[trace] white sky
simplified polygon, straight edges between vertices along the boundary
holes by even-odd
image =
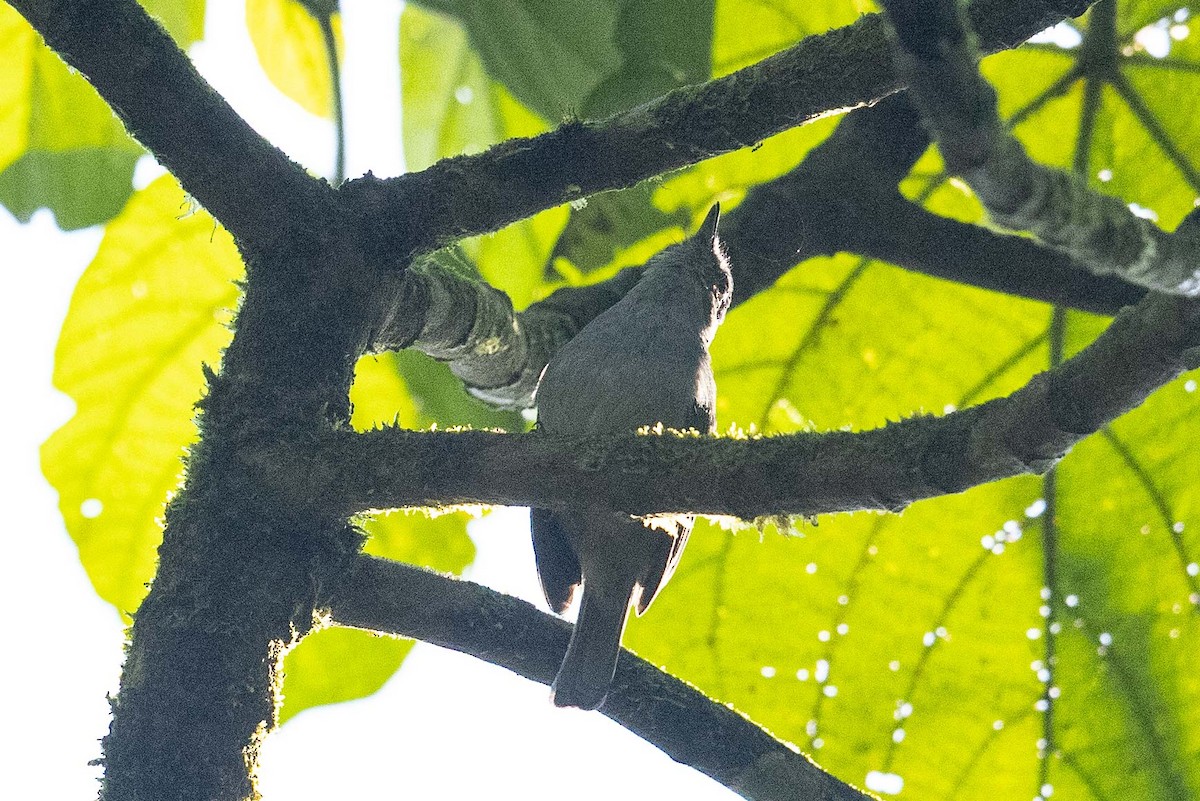
[[[105,693],[116,689],[123,633],[116,612],[94,594],[58,515],[55,494],[40,475],[37,448],[71,413],[72,403],[50,385],[54,345],[74,283],[100,243],[97,229],[62,237],[45,211],[22,227],[0,208],[0,264],[9,283],[0,333],[6,348],[4,390],[0,395],[0,499],[7,523],[5,557],[0,560],[0,578],[10,609],[0,674],[7,700],[0,736],[0,798],[86,799],[95,797],[98,769],[85,764],[100,755],[98,741],[108,727]],[[365,700],[306,711],[270,738],[264,754],[263,787],[267,801],[338,798],[366,801],[397,798],[604,799],[624,796],[705,799],[737,797],[702,775],[682,766],[598,714],[553,709],[547,689],[477,660],[419,644],[398,675],[377,694]],[[400,173],[399,118],[379,119],[398,107],[397,0],[344,0],[350,176],[370,170],[382,176]],[[332,126],[305,113],[272,90],[256,65],[242,24],[243,0],[208,0],[209,40],[194,51],[199,68],[257,129],[311,169],[327,173],[332,163]],[[540,604],[524,510],[502,510],[472,531],[480,553],[469,577]],[[139,186],[153,171],[142,169]]]

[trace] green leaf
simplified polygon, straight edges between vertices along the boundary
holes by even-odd
[[[1159,223],[1170,230],[1190,211],[1200,191],[1200,132],[1194,122],[1200,112],[1200,19],[1193,18],[1185,25],[1175,25],[1190,32],[1186,38],[1173,42],[1169,56],[1161,60],[1131,58],[1123,71],[1129,85],[1123,92],[1106,94],[1105,110],[1114,109],[1113,132],[1112,191],[1155,212]]]
[[[450,18],[425,11],[418,6],[406,5],[401,18],[400,45],[405,158],[410,170],[421,170],[443,157],[477,152],[510,137],[535,135],[549,129],[545,121],[526,109],[501,84],[489,78],[461,26]]]
[[[840,515],[801,527],[789,537],[699,525],[676,576],[647,615],[630,626],[628,645],[798,745],[835,774],[861,785],[872,770],[901,776],[906,797],[1026,799],[1050,790],[1063,798],[1194,798],[1200,790],[1200,686],[1192,669],[1200,653],[1200,532],[1200,488],[1194,480],[1200,433],[1200,394],[1195,372],[1158,391],[1147,403],[1076,448],[1059,467],[1053,496],[1037,478],[1020,478],[917,504],[900,516]],[[809,261],[730,315],[714,342],[720,421],[770,432],[872,427],[900,417],[964,406],[1013,391],[1048,364],[1048,307],[919,276],[843,255]],[[1081,135],[1086,97],[1081,81],[1069,78],[1079,51],[1036,46],[988,58],[984,70],[999,88],[1001,109],[1036,160],[1071,170],[1079,141],[1088,146],[1089,175],[1105,190],[1154,211],[1169,229],[1195,200],[1196,36],[1174,39],[1168,58],[1152,59],[1126,38],[1117,44],[1126,85],[1102,88],[1089,137]],[[931,152],[903,187],[942,214],[978,223],[980,206],[960,183],[940,180],[941,160]],[[660,208],[743,191],[735,170],[707,175],[704,164],[664,183],[657,197]],[[1099,318],[1072,313],[1065,337],[1068,356],[1090,342],[1105,326]],[[719,72],[724,32],[719,24],[715,39]],[[1139,27],[1119,18],[1118,31]]]
[[[148,13],[158,21],[182,49],[203,38],[206,7],[206,0],[138,0]]]
[[[712,51],[713,75],[722,76],[759,61],[798,42],[803,38],[852,23],[862,13],[876,10],[873,4],[856,0],[820,0],[802,3],[782,3],[771,0],[723,0],[716,4]]]
[[[225,325],[240,296],[235,282],[243,272],[232,238],[206,213],[194,208],[172,178],[163,177],[135,195],[123,212],[110,224],[96,256],[76,287],[56,352],[54,385],[76,401],[76,415],[43,445],[42,470],[58,492],[62,514],[88,574],[99,595],[126,615],[137,608],[153,575],[161,530],[157,519],[169,494],[179,486],[184,450],[196,437],[191,408],[205,387],[201,364],[216,364],[231,335]]]
[[[351,422],[357,431],[398,423],[407,428],[420,430],[432,427],[468,426],[479,429],[500,429],[518,431],[524,427],[520,413],[492,409],[466,392],[461,381],[451,373],[448,367],[419,352],[407,349],[397,352],[368,356],[359,360],[350,396],[355,409]]]
[[[283,93],[309,112],[328,119],[333,113],[333,86],[326,42],[318,21],[304,5],[296,0],[247,0],[246,7],[247,26],[260,63],[271,82]],[[339,53],[342,48],[340,14],[333,14],[331,21]]]
[[[116,216],[132,193],[131,179],[136,162],[144,150],[126,134],[122,125],[83,77],[69,70],[13,8],[0,6],[0,61],[6,65],[0,76],[0,201],[20,220],[26,223],[37,209],[49,207],[61,229],[72,230],[102,223]],[[182,48],[202,37],[206,0],[143,0],[147,11],[159,20]]]
[[[133,171],[141,153],[118,142],[112,146],[78,147],[62,151],[34,148],[29,149],[0,174],[0,200],[19,221],[27,223],[38,209],[45,207],[54,211],[56,223],[64,230],[74,230],[105,222],[118,214],[131,193]],[[90,180],[97,175],[99,180]]]
[[[376,693],[400,666],[412,647],[413,642],[361,630],[332,626],[307,635],[300,643],[285,655],[284,664],[283,704],[279,711],[278,723],[284,724],[306,709],[363,698]]]
[[[1088,178],[1103,191],[1135,204],[1170,231],[1192,207],[1200,188],[1200,133],[1192,122],[1200,109],[1200,45],[1195,34],[1196,19],[1174,24],[1168,56],[1153,58],[1133,37],[1141,26],[1118,18],[1117,30],[1131,30],[1127,37],[1111,44],[1111,56],[1117,63],[1118,79],[1100,82],[1092,143],[1088,156]],[[1083,80],[1069,78],[1082,49],[1064,50],[1049,48],[1022,49],[996,55],[985,61],[985,73],[1000,91],[1002,115],[1019,114],[1021,121],[1014,129],[1037,161],[1071,170],[1085,101]]]
[[[401,17],[401,63],[405,160],[411,169],[421,169],[444,157],[481,151],[510,137],[532,136],[547,130],[547,124],[519,103],[501,84],[489,78],[461,26],[452,20],[408,4]],[[508,293],[518,309],[549,292],[543,280],[544,266],[568,215],[565,208],[552,209],[493,234],[463,242],[463,251],[487,281]]]
[[[417,418],[416,406],[400,376],[395,353],[364,356],[358,361],[349,397],[352,405],[351,425],[358,432],[393,424],[398,421],[411,421]]]
[[[731,313],[713,348],[718,380],[728,398],[717,407],[722,418],[766,431],[800,431],[813,422],[819,429],[870,428],[915,413],[936,412],[1016,387],[1028,377],[1028,369],[1014,371],[1009,361],[1045,334],[1049,316],[1041,305],[928,278],[847,255],[813,260],[780,282],[775,291],[758,296]],[[794,419],[792,409],[802,410],[802,419]]]
[[[1163,388],[1141,407],[1117,421],[1110,430],[1081,444],[1059,471],[1061,535],[1057,579],[1063,597],[1077,598],[1061,612],[1073,635],[1074,659],[1059,659],[1066,710],[1061,739],[1070,744],[1080,770],[1111,795],[1125,793],[1140,797],[1183,799],[1195,797],[1200,785],[1195,759],[1200,721],[1200,690],[1191,667],[1200,657],[1200,622],[1195,611],[1200,598],[1196,564],[1200,557],[1200,490],[1192,479],[1200,440],[1200,397],[1186,378]],[[1112,775],[1112,764],[1137,765],[1131,776]]]
[[[679,86],[706,80],[710,72],[714,0],[688,0],[682,3],[662,4],[620,0],[570,4],[547,0],[471,0],[459,3],[427,2],[422,5],[457,18],[489,73],[525,105],[550,121],[577,114],[598,118],[638,104]]]
[[[739,203],[751,187],[783,175],[797,165],[810,150],[826,138],[836,125],[838,118],[828,117],[768,139],[754,147],[736,151],[705,161],[667,177],[655,190],[655,206],[666,211],[688,210],[701,217],[717,199],[726,213]]]
[[[1142,28],[1164,20],[1179,22],[1176,16],[1182,16],[1185,21],[1191,11],[1192,15],[1200,8],[1200,4],[1178,0],[1120,0],[1119,18],[1121,23],[1122,38],[1131,38]]]
[[[484,279],[490,284],[506,292],[512,300],[516,308],[520,309],[548,294],[552,288],[544,280],[544,268],[569,217],[567,206],[550,209],[524,221],[509,226],[493,234],[473,238],[462,242],[464,251],[473,259]]]
[[[23,223],[40,207],[52,210],[60,227],[69,230],[93,225],[111,219],[122,207],[132,192],[132,170],[142,151],[90,85],[80,76],[70,71],[11,6],[0,7],[0,61],[7,65],[0,73],[0,201]]]
[[[451,373],[448,367],[416,351],[404,350],[392,356],[395,369],[404,382],[413,398],[415,416],[402,422],[412,428],[426,428],[430,426],[468,426],[480,429],[501,429],[520,432],[525,426],[518,412],[495,410],[467,393],[461,381]]]
[[[597,84],[620,69],[621,56],[613,40],[620,4],[615,0],[565,4],[554,0],[466,0],[457,3],[428,4],[455,15],[469,37],[474,52],[479,54],[489,74],[501,83],[521,102],[547,120],[556,120],[579,111]]]
[[[619,69],[607,77],[593,89],[582,107],[582,116],[590,118],[601,118],[640,104],[681,86],[705,82],[710,76],[714,0],[688,0],[668,4],[621,0],[613,38],[622,58]]]
[[[653,205],[654,186],[643,184],[620,192],[608,192],[589,198],[584,205],[572,209],[568,223],[557,240],[547,262],[545,275],[548,280],[555,278],[555,271],[570,278],[595,272],[611,264],[621,251],[668,228],[683,229],[689,225],[691,215],[680,209],[670,213],[661,211]],[[658,246],[652,252],[666,245],[655,242]]]
[[[916,505],[902,516],[862,515],[829,517],[790,536],[700,528],[669,588],[631,632],[634,649],[768,726],[777,735],[798,745],[840,776],[860,785],[870,770],[901,773],[914,797],[947,797],[942,779],[962,771],[977,744],[991,735],[993,720],[1011,720],[1035,702],[1039,688],[1028,666],[1038,653],[1024,631],[1037,624],[1038,578],[1029,567],[1028,548],[1013,546],[998,556],[980,547],[980,537],[992,534],[1033,499],[1037,481],[1026,479],[976,489],[964,495]],[[1008,760],[1027,762],[1031,743],[1016,743]],[[907,702],[915,709],[901,724],[894,715]],[[897,727],[908,734],[901,747],[893,739]],[[1003,611],[995,599],[1007,599]]]
[[[330,627],[309,635],[285,656],[284,704],[280,712],[280,724],[285,722],[307,708],[365,697],[377,691],[396,671],[411,648],[411,641],[340,627]],[[474,559],[474,547],[464,533],[470,517],[464,513],[447,514],[431,518],[419,513],[396,512],[377,516],[364,523],[369,536],[366,553],[444,571],[459,573]]]

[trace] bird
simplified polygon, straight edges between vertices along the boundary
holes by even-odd
[[[547,435],[572,436],[625,433],[656,425],[715,434],[716,387],[708,348],[732,301],[732,275],[725,249],[717,233],[720,205],[714,204],[695,234],[661,251],[646,263],[641,277],[622,299],[596,317],[555,353],[542,373],[536,392],[537,429]],[[566,510],[531,509],[531,527],[535,562],[547,603],[556,613],[564,613],[581,583],[583,597],[566,654],[552,686],[551,699],[556,706],[596,709],[605,701],[614,675],[630,605],[642,614],[674,571],[692,527],[692,517],[677,517],[665,532],[619,510],[586,501]]]

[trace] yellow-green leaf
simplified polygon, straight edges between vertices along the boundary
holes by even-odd
[[[80,75],[69,70],[13,8],[0,5],[0,62],[6,66],[0,72],[0,201],[19,219],[26,222],[37,208],[48,207],[54,212],[59,226],[66,229],[82,228],[111,218],[119,211],[132,192],[131,180],[134,165],[142,152],[97,93]]]
[[[422,169],[442,157],[478,152],[506,138],[537,135],[547,129],[547,123],[528,110],[499,83],[489,77],[460,24],[447,17],[408,4],[401,17],[401,65],[405,156],[410,169]],[[474,260],[485,279],[509,293],[518,309],[546,293],[542,272],[567,217],[566,208],[552,209],[494,234],[464,242],[464,249]]]
[[[412,646],[412,641],[355,629],[334,626],[311,633],[285,655],[284,664],[283,704],[279,712],[279,723],[283,724],[305,710],[316,706],[347,701],[368,696],[379,690],[401,665]]]
[[[376,692],[398,668],[411,648],[412,641],[339,627],[330,627],[310,635],[285,656],[284,704],[280,713],[281,723],[310,707],[360,698]],[[431,518],[421,513],[394,512],[377,516],[364,523],[369,536],[366,553],[448,572],[460,573],[474,559],[474,546],[464,532],[470,517],[463,513],[446,514]]]
[[[62,515],[96,591],[125,614],[136,609],[154,572],[156,552],[161,536],[159,517],[168,494],[179,485],[185,449],[195,438],[192,407],[204,387],[201,364],[215,364],[231,336],[225,325],[240,293],[233,282],[242,276],[242,266],[230,236],[206,213],[195,208],[171,178],[164,176],[136,195],[108,229],[95,258],[77,285],[57,348],[54,384],[77,403],[76,415],[42,446],[42,470],[59,493]]]
[[[469,37],[473,53],[479,54],[490,75],[503,84],[525,105],[547,119],[557,119],[580,110],[589,95],[600,82],[617,71],[622,57],[613,38],[621,5],[617,0],[592,0],[586,3],[564,3],[559,0],[467,0],[449,3],[438,1],[435,5],[454,15]]]
[[[206,7],[207,0],[139,0],[149,14],[158,21],[182,49],[186,49],[190,44],[203,38]]]
[[[1200,487],[1195,480],[1200,442],[1200,394],[1195,373],[1161,389],[1144,405],[1078,446],[1059,467],[1053,487],[1027,477],[916,504],[901,516],[841,515],[800,527],[793,538],[699,527],[675,577],[646,617],[632,624],[628,642],[645,656],[744,711],[848,781],[862,784],[873,771],[902,779],[904,796],[950,799],[1107,798],[1194,799],[1199,785],[1200,684],[1192,667],[1200,656]],[[772,288],[731,313],[714,343],[720,421],[774,431],[873,427],[905,415],[967,405],[1013,391],[1050,363],[1049,307],[927,278],[844,255],[808,261]],[[1196,195],[1195,38],[1188,14],[1172,15],[1170,53],[1155,58],[1131,38],[1138,26],[1117,21],[1125,36],[1111,46],[1126,84],[1103,86],[1091,111],[1082,81],[1070,79],[1080,51],[1039,45],[988,58],[984,71],[998,86],[1001,110],[1036,160],[1071,170],[1082,145],[1094,183],[1157,214],[1168,229],[1191,208]],[[946,216],[981,223],[980,206],[960,184],[938,183],[941,162],[933,152],[919,164],[904,190]],[[702,164],[663,184],[660,203],[740,190],[735,175],[705,177]],[[1063,337],[1067,356],[1094,340],[1106,321],[1071,313]],[[1083,121],[1094,111],[1090,139]]]
[[[246,7],[247,26],[261,65],[272,83],[282,92],[312,114],[327,118],[333,115],[333,96],[332,74],[325,37],[318,22],[305,7],[295,0],[247,0]],[[339,54],[342,46],[340,14],[333,14],[331,20]]]
[[[796,43],[805,37],[852,23],[862,13],[874,9],[871,3],[860,0],[829,0],[805,3],[782,3],[771,0],[717,0],[712,47],[713,73],[720,76],[757,62]]]

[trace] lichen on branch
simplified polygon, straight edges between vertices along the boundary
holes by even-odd
[[[1008,229],[1031,232],[1044,242],[1069,254],[1078,265],[1098,275],[1114,275],[1149,289],[1192,297],[1200,296],[1200,227],[1182,226],[1172,235],[1133,213],[1122,199],[1095,192],[1078,176],[1035,163],[998,117],[995,89],[979,74],[977,37],[969,30],[964,7],[956,0],[884,0],[896,42],[896,70],[913,95],[927,125],[931,127],[949,170],[963,178],[972,188],[994,221]]]

